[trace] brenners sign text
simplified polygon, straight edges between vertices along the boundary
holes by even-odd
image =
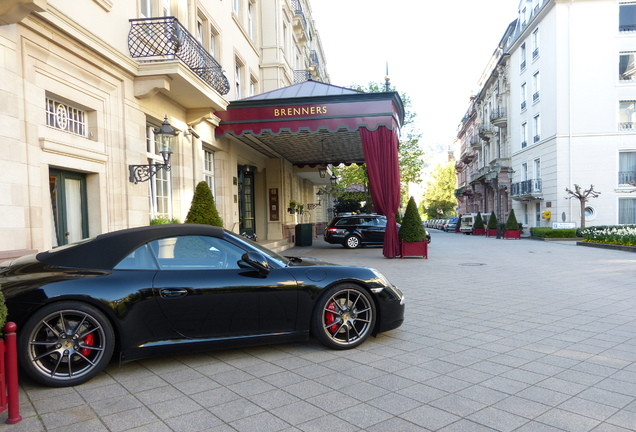
[[[322,114],[327,114],[327,106],[303,106],[305,107],[282,108],[274,108],[274,117],[287,116],[315,115]]]

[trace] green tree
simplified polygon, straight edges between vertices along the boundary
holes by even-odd
[[[427,187],[424,193],[423,201],[426,211],[427,219],[437,219],[437,218],[454,216],[457,205],[457,201],[455,196],[456,182],[455,166],[452,161],[444,165],[438,165],[431,175],[431,180],[427,183]]]
[[[420,148],[419,141],[422,135],[415,127],[416,114],[411,109],[411,100],[405,93],[400,94],[405,110],[405,116],[401,131],[398,154],[400,173],[402,202],[406,201],[406,184],[411,183],[419,183],[422,171],[424,151]],[[368,192],[368,177],[365,165],[353,165],[336,167],[334,169],[339,178],[339,188],[342,192],[350,186],[356,185],[364,187],[364,192],[357,193],[358,197],[348,194],[347,198],[370,202],[370,196]],[[369,93],[385,92],[384,84],[370,82],[367,87],[353,84],[350,88]],[[390,91],[397,91],[394,87]]]
[[[197,184],[190,208],[186,218],[185,223],[203,224],[223,227],[223,222],[217,210],[213,196],[208,185],[205,181],[202,181]]]

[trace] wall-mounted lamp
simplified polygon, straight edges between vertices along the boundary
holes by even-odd
[[[326,178],[327,170],[328,169],[324,166],[320,166],[318,170],[321,179],[322,178]]]
[[[336,175],[335,174],[331,176],[330,181],[331,185],[336,186],[338,183],[338,179]]]
[[[166,116],[160,128],[154,130],[155,138],[155,142],[163,159],[164,163],[162,164],[134,165],[129,165],[129,181],[138,184],[136,183],[147,181],[155,175],[160,169],[164,169],[166,171],[170,171],[170,156],[172,153],[173,142],[179,133],[170,125]]]

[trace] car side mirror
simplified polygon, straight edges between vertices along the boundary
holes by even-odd
[[[257,270],[261,275],[266,276],[270,271],[270,266],[266,259],[264,255],[259,252],[249,251],[242,255],[242,260],[249,265]]]

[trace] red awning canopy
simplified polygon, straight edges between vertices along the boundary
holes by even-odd
[[[366,163],[372,198],[377,212],[387,216],[387,227],[383,252],[386,257],[394,257],[400,255],[395,215],[399,206],[400,192],[400,182],[398,160],[398,133],[404,119],[404,107],[397,92],[366,93],[313,81],[309,81],[252,97],[232,102],[228,106],[227,110],[215,113],[221,120],[215,134],[219,138],[229,134],[267,156],[283,158],[300,167],[307,165]]]
[[[375,93],[366,93],[313,81],[305,82],[230,103],[227,110],[214,113],[222,120],[216,130],[216,136],[221,137],[230,134],[269,157],[281,157],[298,166],[330,163],[335,165],[365,162],[358,130],[364,128],[373,131],[382,126],[397,133],[403,121],[404,111],[402,102],[397,92]]]

